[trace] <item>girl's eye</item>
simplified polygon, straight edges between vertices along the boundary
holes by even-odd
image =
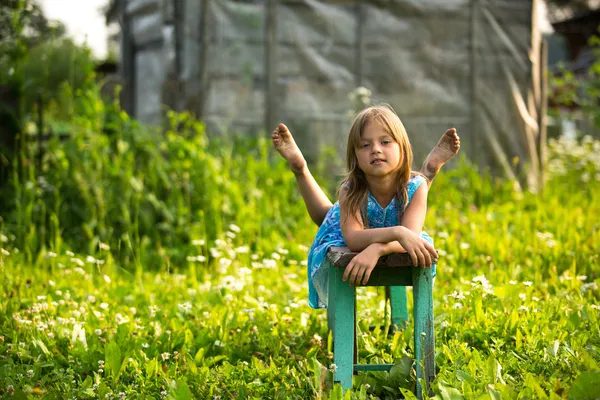
[[[367,143],[365,143],[360,146],[363,148],[369,147],[369,144]]]
[[[382,141],[382,144],[385,145],[389,144],[392,142],[385,140],[387,141]]]

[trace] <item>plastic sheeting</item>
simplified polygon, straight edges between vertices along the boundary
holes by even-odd
[[[515,178],[534,189],[539,179],[540,157],[538,110],[541,105],[540,72],[540,36],[533,19],[537,0],[453,0],[331,1],[299,0],[276,1],[272,11],[276,19],[273,71],[275,86],[267,95],[266,25],[268,1],[211,0],[205,4],[192,0],[129,0],[127,9],[131,16],[136,53],[135,108],[137,117],[146,122],[156,122],[161,112],[161,97],[165,99],[164,87],[179,87],[183,107],[202,113],[211,132],[264,133],[266,106],[273,103],[275,118],[289,124],[306,156],[313,159],[324,145],[337,149],[339,160],[343,160],[351,103],[347,95],[361,84],[373,92],[375,102],[387,102],[396,110],[407,128],[417,160],[421,162],[447,128],[456,126],[461,137],[461,152],[482,168],[488,167],[496,174]],[[171,1],[181,1],[181,69],[177,71],[174,54],[177,44],[173,30],[163,29],[163,17]],[[178,80],[182,85],[166,85],[172,79]],[[146,46],[161,39],[162,45]]]

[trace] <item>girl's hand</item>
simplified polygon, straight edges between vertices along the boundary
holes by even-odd
[[[370,245],[365,249],[354,257],[347,266],[342,277],[343,281],[350,279],[350,284],[356,286],[362,283],[363,285],[367,284],[371,273],[381,255],[381,243],[375,243]]]
[[[401,226],[399,230],[398,241],[408,253],[410,255],[415,266],[419,265],[422,267],[430,267],[437,262],[438,254],[433,246],[418,235],[406,228]]]

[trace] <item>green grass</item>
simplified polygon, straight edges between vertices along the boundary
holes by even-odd
[[[49,143],[40,175],[31,166],[32,155],[24,151],[21,162],[29,167],[14,175],[10,186],[4,188],[0,265],[0,396],[8,398],[219,398],[283,399],[342,398],[339,387],[332,388],[331,355],[324,312],[308,308],[305,261],[316,227],[310,222],[287,166],[272,153],[266,140],[208,140],[201,125],[184,115],[174,115],[164,137],[148,133],[118,111],[112,114],[115,133],[109,136],[92,133],[102,125],[89,109],[87,119],[73,122],[75,137],[65,144]],[[463,161],[456,170],[442,172],[432,187],[426,227],[441,254],[434,294],[436,322],[436,364],[438,372],[433,388],[438,399],[595,398],[599,396],[600,328],[599,317],[600,179],[599,142],[587,141],[577,144],[556,141],[550,148],[551,168],[545,192],[537,194],[515,192],[511,183],[480,176]],[[390,337],[367,327],[383,323],[386,313],[382,291],[359,289],[359,361],[397,363],[392,372],[362,373],[355,377],[355,388],[346,398],[395,398],[415,386],[411,327]],[[331,190],[336,180],[322,180]],[[314,168],[321,177],[327,165]]]

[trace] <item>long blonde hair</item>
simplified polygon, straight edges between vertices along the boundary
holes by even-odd
[[[411,171],[413,156],[411,145],[405,128],[398,116],[388,104],[368,107],[355,116],[348,137],[346,156],[347,173],[338,190],[338,197],[343,210],[342,221],[355,216],[360,210],[364,226],[368,228],[368,222],[366,216],[366,207],[369,190],[365,174],[359,167],[356,151],[359,146],[362,134],[367,124],[371,121],[377,122],[399,145],[400,157],[396,175],[396,197],[399,208],[399,218],[401,218],[408,201],[407,187],[410,179],[415,173]]]

